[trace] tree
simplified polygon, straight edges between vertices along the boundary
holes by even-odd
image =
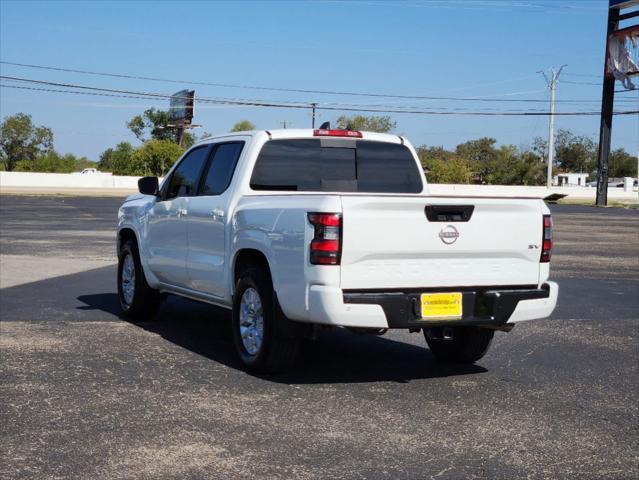
[[[426,161],[432,159],[447,160],[451,160],[459,157],[455,153],[445,149],[442,147],[431,147],[424,145],[417,148],[417,153],[420,160],[422,164]]]
[[[113,156],[114,152],[113,148],[108,148],[100,154],[98,165],[99,170],[107,172],[111,172],[113,168]]]
[[[525,151],[520,154],[521,161],[525,164],[526,168],[520,184],[527,185],[545,185],[547,173],[546,161],[536,153],[533,151]]]
[[[609,177],[637,177],[637,159],[631,155],[622,148],[618,148],[610,153],[609,162]]]
[[[256,128],[254,124],[248,120],[241,120],[234,124],[230,131],[231,132],[247,131],[254,130]]]
[[[177,143],[177,130],[173,127],[169,127],[169,112],[153,108],[144,111],[142,115],[136,115],[127,123],[127,127],[143,143],[149,140],[168,140]],[[182,142],[185,148],[190,148],[196,141],[195,137],[192,133],[184,132]]]
[[[449,160],[435,159],[428,159],[423,163],[428,182],[432,183],[455,184],[468,184],[472,178],[473,173],[467,161],[460,158],[454,158]]]
[[[457,146],[454,152],[447,150],[442,147],[419,147],[416,152],[422,164],[427,171],[427,179],[433,183],[468,183],[479,180],[483,183],[490,184],[515,185],[542,185],[545,179],[545,166],[539,155],[528,149],[520,149],[512,145],[506,145],[496,148],[494,138],[482,138],[463,143]]]
[[[195,144],[197,140],[195,136],[192,133],[186,132],[183,135],[182,143],[184,148],[187,149],[194,145]]]
[[[17,162],[21,161],[26,162],[32,162],[39,156],[52,150],[53,146],[53,134],[51,129],[43,126],[37,127],[33,125],[31,116],[23,113],[19,113],[5,118],[0,126],[0,162],[7,171],[11,171],[15,169]]]
[[[456,147],[456,153],[461,157],[472,161],[484,163],[488,161],[496,158],[497,152],[495,148],[496,139],[487,137],[486,137],[475,140],[471,140],[461,144]]]
[[[495,159],[489,162],[489,168],[486,177],[486,183],[490,184],[509,185],[542,185],[545,180],[545,165],[537,155],[530,151],[520,152],[515,146],[509,145],[504,145],[496,151],[497,154]]]
[[[490,172],[492,164],[497,158],[497,151],[494,146],[497,141],[493,138],[486,137],[475,140],[472,140],[458,145],[456,148],[456,154],[460,157],[465,159],[471,162],[475,177],[475,180],[482,184],[487,182],[487,177]]]
[[[472,171],[470,163],[466,160],[459,157],[453,152],[446,150],[442,147],[434,147],[422,146],[417,149],[418,157],[423,167],[426,172],[427,180],[432,183],[444,183],[453,184],[458,183],[465,184],[469,183],[472,177]]]
[[[108,157],[113,174],[118,175],[129,175],[133,174],[134,167],[132,161],[132,155],[135,150],[131,144],[127,142],[120,142],[115,148],[112,153]]]
[[[69,153],[62,155],[53,150],[51,150],[30,161],[25,160],[21,160],[16,163],[15,171],[41,172],[62,173],[69,173],[79,171],[85,168],[91,167],[95,168],[96,164],[85,157],[76,158],[74,154]]]
[[[548,142],[541,137],[538,136],[533,139],[532,152],[539,156],[546,163],[548,156]]]
[[[167,128],[169,121],[169,112],[153,108],[144,111],[142,115],[135,115],[127,124],[127,126],[141,142],[145,142],[151,139],[162,140],[168,140],[175,141],[175,131],[171,128]]]
[[[135,175],[146,175],[161,176],[165,175],[173,164],[180,156],[185,151],[175,143],[167,140],[150,140],[134,151],[131,157],[132,171],[128,174]]]
[[[392,120],[390,116],[371,116],[355,115],[353,116],[340,116],[337,120],[337,128],[341,129],[359,131],[367,131],[383,133],[387,133],[393,130],[397,127],[397,123]]]
[[[555,159],[559,167],[563,170],[569,172],[583,172],[590,173],[596,168],[597,148],[597,144],[592,140],[586,136],[578,136],[566,129],[559,129],[557,135],[555,143]]]

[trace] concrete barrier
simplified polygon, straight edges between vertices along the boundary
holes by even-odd
[[[69,193],[73,191],[78,191],[88,194],[93,190],[103,192],[111,190],[118,193],[127,192],[132,193],[137,191],[137,182],[140,177],[126,176],[115,176],[109,173],[81,174],[76,173],[68,174],[20,172],[2,172],[0,174],[0,191],[44,191],[48,193]],[[565,194],[567,200],[586,201],[595,200],[596,192],[595,187],[555,187],[551,188],[532,186],[469,185],[465,184],[429,184],[430,194],[439,195],[470,196],[538,197],[543,198],[554,193]],[[636,189],[632,191],[626,191],[622,188],[609,187],[608,196],[611,201],[617,201],[627,203],[639,203],[639,196]]]

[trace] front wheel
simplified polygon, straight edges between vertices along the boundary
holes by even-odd
[[[285,371],[293,366],[298,356],[299,351],[300,339],[286,328],[288,321],[280,309],[272,285],[271,277],[262,267],[252,266],[244,269],[236,285],[233,301],[232,323],[234,342],[239,355],[246,368],[255,372],[270,373]]]
[[[121,247],[118,258],[118,271],[117,275],[118,297],[121,307],[126,316],[136,320],[152,320],[159,306],[161,298],[158,291],[150,287],[146,281],[140,260],[137,245],[134,240],[127,240]]]
[[[431,351],[437,360],[442,362],[471,364],[482,358],[488,351],[494,335],[494,330],[478,327],[468,326],[462,327],[445,328],[437,327],[423,330],[426,341]],[[441,334],[446,329],[446,335]]]

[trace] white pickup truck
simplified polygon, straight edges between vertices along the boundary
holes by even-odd
[[[155,176],[139,180],[140,193],[129,197],[119,210],[117,241],[119,302],[130,318],[151,320],[164,293],[174,294],[232,309],[234,344],[246,368],[257,371],[278,371],[290,367],[300,351],[301,340],[326,327],[342,327],[379,334],[391,328],[423,333],[434,356],[441,361],[472,363],[484,356],[496,330],[509,331],[516,322],[548,317],[556,305],[558,285],[548,280],[552,241],[550,212],[541,199],[431,196],[413,146],[402,136],[342,130],[285,130],[243,132],[210,138],[190,148],[175,164],[160,186]]]

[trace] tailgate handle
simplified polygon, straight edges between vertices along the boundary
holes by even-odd
[[[430,222],[468,222],[470,219],[474,210],[474,205],[425,205],[425,215]]]

